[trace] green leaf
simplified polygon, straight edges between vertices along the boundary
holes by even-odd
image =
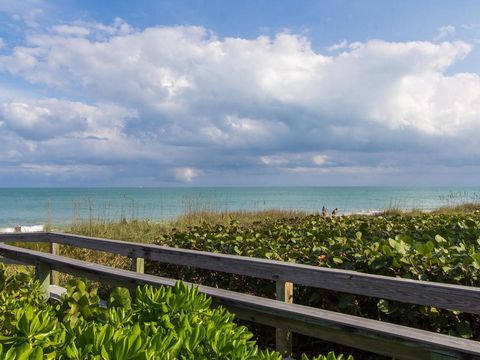
[[[442,236],[437,234],[436,236],[435,234],[435,241],[438,243],[447,243],[447,240],[442,237]]]
[[[337,257],[333,257],[333,259],[332,259],[334,263],[338,264],[342,264],[343,262],[343,261],[341,258]]]
[[[116,287],[111,293],[109,299],[109,304],[108,302],[109,307],[121,307],[127,310],[131,309],[131,298],[129,290],[125,288],[120,287]]]
[[[43,360],[43,351],[41,347],[36,347],[30,355],[29,360]]]
[[[377,306],[380,311],[386,314],[390,314],[394,313],[397,309],[397,307],[392,305],[391,304],[388,300],[382,299],[378,301]]]

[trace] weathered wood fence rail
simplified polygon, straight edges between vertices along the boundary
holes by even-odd
[[[50,243],[51,254],[4,244],[0,244],[0,256],[36,266],[37,276],[47,292],[56,271],[131,288],[141,284],[174,286],[175,280],[143,273],[143,260],[148,260],[277,281],[277,300],[270,299],[199,285],[199,289],[213,298],[215,304],[224,306],[243,319],[277,328],[277,349],[286,354],[291,353],[291,333],[294,332],[400,359],[480,359],[480,342],[439,334],[417,329],[300,305],[293,304],[293,284],[301,285],[415,304],[424,305],[476,314],[480,314],[480,288],[404,279],[262,259],[173,248],[130,242],[111,240],[59,233],[0,234],[0,243],[19,242],[43,242]],[[60,256],[60,244],[108,252],[132,257],[133,272]]]

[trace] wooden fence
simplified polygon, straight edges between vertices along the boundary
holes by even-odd
[[[47,295],[56,280],[56,271],[131,288],[141,284],[173,286],[176,280],[144,274],[144,260],[173,264],[276,281],[276,300],[215,288],[199,285],[200,290],[213,298],[214,304],[224,306],[236,314],[238,318],[276,327],[277,349],[285,355],[291,354],[291,337],[293,332],[399,359],[480,359],[480,342],[445,335],[398,325],[301,305],[293,304],[293,288],[294,284],[421,305],[425,305],[480,315],[480,288],[405,279],[360,273],[353,271],[326,268],[255,258],[173,248],[139,243],[111,240],[52,232],[38,233],[0,234],[0,243],[18,242],[39,242],[50,243],[50,254],[4,244],[0,244],[0,255],[9,259],[36,266],[36,273]],[[60,244],[102,251],[132,257],[132,271],[124,270],[60,256]]]

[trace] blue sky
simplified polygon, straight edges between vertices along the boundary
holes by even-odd
[[[119,186],[302,185],[477,185],[480,177],[480,152],[477,143],[480,127],[480,20],[479,1],[241,1],[89,1],[1,0],[0,9],[0,186]]]

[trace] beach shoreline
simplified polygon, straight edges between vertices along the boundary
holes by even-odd
[[[0,233],[11,233],[40,232],[50,230],[56,230],[60,231],[78,224],[114,224],[122,222],[138,222],[149,223],[153,225],[159,225],[172,226],[179,223],[190,223],[194,224],[224,222],[225,220],[238,219],[248,219],[253,222],[256,218],[260,220],[268,217],[275,218],[284,218],[314,216],[317,215],[322,217],[333,217],[355,216],[408,215],[412,216],[416,215],[436,213],[452,214],[457,213],[464,214],[470,212],[480,212],[480,203],[476,202],[474,203],[466,203],[453,206],[445,206],[432,209],[405,209],[397,208],[370,210],[365,210],[353,212],[342,212],[341,208],[336,215],[332,215],[330,211],[324,216],[318,211],[312,212],[284,209],[251,210],[221,211],[192,211],[171,219],[128,218],[112,219],[96,217],[75,219],[75,221],[70,223],[30,224],[21,224],[13,226],[4,227],[0,227]]]

